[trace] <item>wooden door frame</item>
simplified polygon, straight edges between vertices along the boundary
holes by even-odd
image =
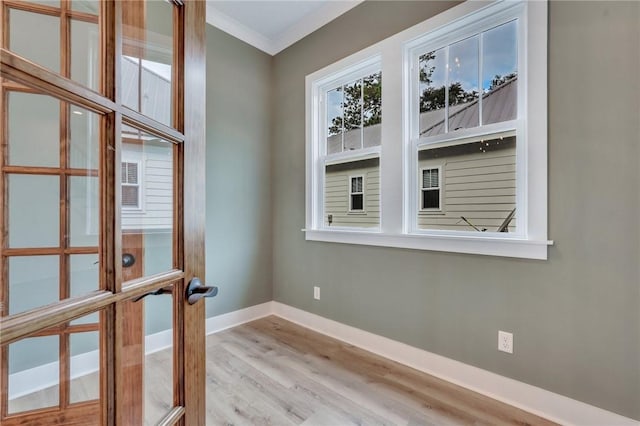
[[[118,89],[122,32],[119,1],[108,0],[101,3],[100,34],[102,74],[100,94],[60,75],[26,60],[6,49],[0,49],[0,76],[101,115],[102,122],[100,178],[101,228],[100,238],[101,290],[22,313],[0,318],[0,346],[5,346],[37,332],[101,310],[101,351],[103,355],[101,379],[101,423],[107,425],[128,424],[123,416],[125,404],[124,384],[122,378],[122,329],[126,316],[123,306],[126,301],[170,284],[174,285],[174,377],[178,379],[174,391],[174,409],[163,419],[162,424],[205,425],[205,306],[203,302],[189,305],[185,299],[186,284],[194,277],[204,278],[204,246],[205,224],[204,210],[205,142],[205,26],[206,6],[204,0],[186,0],[174,15],[174,27],[180,30],[174,37],[174,52],[182,59],[175,66],[174,127],[165,126],[139,113],[122,106]],[[175,205],[174,230],[185,239],[174,244],[175,269],[131,281],[122,286],[122,243],[119,239],[121,226],[119,211],[120,188],[121,126],[123,122],[177,144],[174,150],[178,166],[175,175],[174,190],[183,195]],[[43,410],[39,416],[52,422],[67,419],[59,412]],[[0,241],[3,259],[7,255],[5,242]],[[6,24],[7,15],[0,12],[0,19]],[[2,9],[8,4],[13,2],[3,0]],[[4,199],[0,210],[6,211]]]

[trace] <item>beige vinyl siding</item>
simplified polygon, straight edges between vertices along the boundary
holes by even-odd
[[[325,226],[340,227],[378,227],[380,222],[380,193],[379,162],[378,158],[347,163],[327,166],[325,177],[325,207],[324,222]],[[349,194],[350,177],[363,176],[364,204],[363,211],[349,212]],[[328,215],[333,215],[333,220],[330,226],[328,220]]]
[[[495,232],[516,205],[516,181],[515,164],[516,160],[515,141],[503,147],[485,152],[470,153],[439,158],[419,159],[419,169],[442,166],[442,200],[441,211],[418,211],[418,228],[426,229],[473,231],[473,228],[462,220],[462,215],[478,228]],[[515,232],[515,215],[509,226],[509,232]]]

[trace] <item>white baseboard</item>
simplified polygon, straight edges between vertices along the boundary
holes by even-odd
[[[640,422],[540,388],[521,382],[417,348],[350,326],[274,301],[273,306],[273,314],[287,320],[358,347],[450,382],[556,422],[567,425],[592,426],[639,426]]]
[[[206,335],[219,332],[232,327],[268,316],[273,314],[273,301],[264,303],[213,317],[207,318],[206,323]]]

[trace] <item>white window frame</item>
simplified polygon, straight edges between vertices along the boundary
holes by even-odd
[[[307,240],[527,258],[547,259],[547,246],[553,243],[547,238],[547,71],[548,5],[546,1],[496,1],[491,3],[467,1],[307,76],[306,81],[307,176],[305,236]],[[512,122],[487,125],[481,129],[487,134],[507,136],[517,134],[517,198],[516,233],[473,232],[459,231],[417,230],[418,169],[417,152],[426,142],[435,147],[475,140],[480,135],[476,129],[463,129],[455,132],[455,141],[450,134],[426,141],[415,137],[415,117],[417,79],[412,78],[417,72],[412,66],[412,56],[418,49],[454,33],[458,29],[477,25],[494,27],[507,13],[521,12],[519,24],[518,104],[518,118]],[[383,96],[382,145],[372,152],[354,154],[346,153],[345,160],[380,157],[380,227],[376,229],[329,228],[322,225],[323,191],[324,155],[320,150],[322,146],[322,103],[320,87],[327,82],[348,74],[371,60],[382,64]],[[331,161],[340,162],[344,159],[335,154]]]
[[[418,173],[419,179],[418,188],[419,186],[418,207],[418,211],[422,213],[436,213],[441,214],[443,211],[443,178],[442,171],[443,167],[439,165],[435,166],[425,166],[420,168]],[[439,192],[438,208],[427,208],[423,207],[422,200],[423,198],[422,193],[429,190],[433,190],[437,189]],[[423,183],[423,173],[427,170],[438,170],[438,188],[424,188]]]
[[[366,198],[365,194],[366,180],[364,174],[359,174],[357,175],[348,175],[348,181],[349,207],[348,214],[366,214]],[[362,195],[362,209],[353,209],[352,200],[352,195]],[[352,192],[352,179],[362,178],[362,188],[361,192]]]
[[[142,194],[143,190],[142,185],[142,161],[138,160],[130,159],[122,159],[121,164],[137,164],[137,178],[138,182],[137,184],[133,184],[121,182],[121,187],[128,186],[138,186],[138,201],[137,206],[126,206],[121,202],[121,206],[122,210],[131,211],[143,211],[143,207],[142,202],[143,198]]]

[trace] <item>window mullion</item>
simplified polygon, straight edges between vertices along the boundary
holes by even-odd
[[[480,128],[483,124],[483,104],[484,100],[483,91],[483,63],[484,35],[483,31],[479,36],[479,43],[478,50],[479,54],[478,63],[478,71],[479,91],[478,108],[479,124]]]

